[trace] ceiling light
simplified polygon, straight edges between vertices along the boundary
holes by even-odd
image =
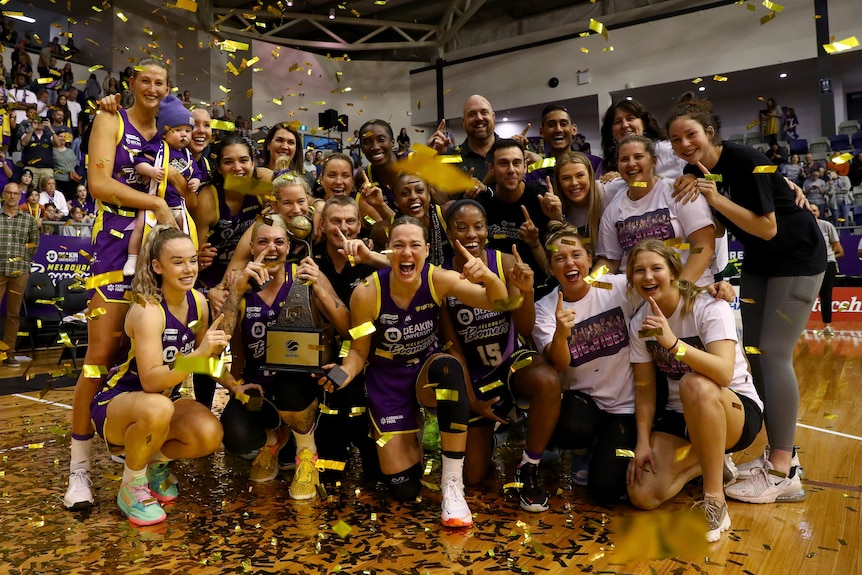
[[[503,122],[507,122],[508,121],[508,117],[503,117],[502,120]]]
[[[291,0],[287,0],[286,5],[288,7],[292,7],[293,5],[293,1]]]
[[[334,20],[335,18],[335,10],[334,8],[330,8],[329,13],[329,18],[330,20]]]
[[[706,90],[706,87],[704,86],[700,86],[698,89],[698,91],[702,92]]]
[[[779,74],[780,79],[781,78],[785,78],[789,75],[785,72],[783,72]]]
[[[625,99],[629,101],[633,100],[633,97],[629,96],[628,95]]]
[[[31,17],[25,16],[22,14],[16,14],[8,12],[2,12],[5,17],[14,19],[28,23],[33,23],[37,20]]]

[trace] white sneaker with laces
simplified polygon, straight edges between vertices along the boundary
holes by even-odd
[[[710,543],[715,542],[719,540],[722,532],[729,530],[731,523],[727,508],[726,500],[719,503],[714,499],[708,498],[692,504],[692,509],[699,508],[705,513],[707,524],[706,540]]]
[[[807,495],[803,487],[796,467],[791,467],[789,474],[785,476],[775,471],[771,463],[767,461],[765,466],[759,469],[747,479],[739,481],[725,488],[725,493],[728,497],[741,501],[752,503],[796,502],[805,500]]]
[[[91,487],[92,483],[89,470],[82,467],[71,472],[69,476],[68,486],[63,501],[65,507],[69,510],[82,510],[91,507],[94,503],[94,499]]]
[[[725,486],[729,485],[736,481],[739,476],[739,472],[732,458],[731,454],[726,454],[724,459],[723,476],[723,481]]]
[[[472,514],[464,496],[464,488],[462,479],[458,475],[450,473],[444,479],[442,489],[442,524],[448,527],[468,527],[473,525]]]
[[[770,450],[770,446],[766,445],[763,454],[759,457],[755,459],[737,466],[737,475],[736,480],[741,481],[749,478],[759,469],[764,467],[769,460]],[[794,446],[790,465],[797,468],[797,474],[801,480],[804,475],[804,471],[800,462],[796,446]]]

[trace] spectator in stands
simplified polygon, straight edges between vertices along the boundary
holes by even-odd
[[[183,96],[182,100],[184,104],[184,105],[188,106],[192,104],[191,93],[188,89],[183,92]]]
[[[61,92],[58,97],[56,102],[52,109],[50,116],[55,126],[61,126],[65,128],[63,131],[72,131],[71,118],[72,114],[68,106],[67,96],[65,92]],[[55,121],[55,116],[58,111],[63,113],[62,119]],[[55,131],[60,131],[55,129]]]
[[[71,90],[74,86],[75,81],[74,77],[74,73],[71,67],[71,63],[66,63],[64,67],[61,71],[61,83],[59,89],[62,91],[66,91]]]
[[[7,183],[2,192],[3,205],[0,215],[0,300],[6,295],[6,315],[3,341],[8,349],[3,363],[7,366],[19,366],[15,356],[15,350],[20,318],[19,314],[30,270],[30,262],[37,249],[39,238],[35,219],[19,207],[20,188],[14,183]]]
[[[56,42],[57,38],[55,37],[50,43],[43,46],[40,51],[38,60],[37,69],[39,76],[43,78],[49,76],[49,70],[53,56],[52,44]]]
[[[79,207],[75,206],[70,209],[70,219],[66,221],[66,225],[59,228],[59,235],[74,237],[81,237],[88,238],[92,237],[92,227],[85,217],[84,211]]]
[[[23,194],[29,194],[29,192],[34,191],[39,192],[35,185],[33,183],[33,174],[32,170],[28,168],[24,168],[20,176],[20,182],[18,182]]]
[[[15,87],[9,91],[10,101],[19,105],[15,109],[15,115],[17,123],[20,127],[23,121],[29,118],[26,112],[27,104],[32,104],[35,112],[37,101],[36,94],[29,89],[27,78],[25,74],[18,74],[13,72],[15,79]]]
[[[862,185],[862,150],[858,150],[856,155],[850,163],[850,167],[848,176],[853,187]]]
[[[407,132],[407,128],[402,127],[398,136],[396,140],[398,145],[398,150],[396,151],[400,153],[409,150],[410,146],[410,138]]]
[[[75,193],[75,197],[69,201],[70,214],[72,207],[80,207],[88,217],[94,218],[96,213],[94,200],[90,197],[86,187],[82,184],[78,184]]]
[[[789,162],[782,165],[780,169],[781,174],[795,183],[801,186],[804,180],[802,176],[803,165],[800,163],[799,154],[791,154]]]
[[[849,225],[854,225],[853,209],[854,197],[850,180],[848,176],[840,175],[833,169],[828,169],[826,173],[827,177],[826,182],[826,193],[831,209],[831,218],[832,224],[836,226]]]
[[[42,206],[44,209],[42,221],[42,225],[40,229],[40,233],[46,235],[55,235],[59,233],[58,231],[59,225],[55,223],[53,224],[47,222],[61,222],[62,218],[61,215],[54,204],[47,204]]]
[[[3,189],[9,181],[13,181],[14,171],[14,167],[11,161],[7,156],[5,151],[0,147],[0,189]],[[25,187],[21,192],[27,191]]]
[[[814,169],[820,170],[822,174],[826,166],[825,162],[819,160],[815,160],[813,154],[807,153],[805,157],[805,161],[803,164],[803,178],[808,178],[811,174]]]
[[[44,206],[39,203],[40,193],[36,189],[27,192],[25,203],[21,205],[21,209],[27,212],[37,220],[37,226],[41,228],[45,210]]]
[[[47,177],[40,181],[41,188],[40,203],[46,206],[52,204],[56,207],[62,219],[66,219],[69,215],[69,209],[68,202],[63,193],[58,190],[56,182],[53,177]]]
[[[48,121],[33,120],[28,131],[21,137],[22,156],[21,160],[24,166],[28,167],[33,172],[34,186],[39,187],[42,179],[53,177],[53,159],[52,148],[60,138],[55,132]]]
[[[16,45],[18,41],[18,33],[14,29],[14,20],[4,18],[4,33],[2,37],[3,43],[12,45]]]
[[[314,161],[314,151],[310,149],[305,151],[304,158],[303,167],[307,173],[316,173],[316,167]]]
[[[766,157],[770,159],[775,165],[780,165],[784,163],[786,157],[785,153],[782,149],[777,142],[770,145],[770,149],[765,153]]]
[[[95,101],[99,99],[101,95],[102,89],[96,77],[95,73],[91,73],[86,83],[84,93],[87,99]]]
[[[79,94],[79,90],[73,86],[67,92],[67,107],[69,111],[67,117],[73,132],[77,133],[78,130],[79,120],[82,110],[82,105],[78,102]]]
[[[50,106],[50,95],[47,89],[43,88],[38,90],[36,94],[37,102],[36,101],[37,109],[37,115],[44,120],[50,120],[49,116]]]
[[[12,54],[12,73],[14,77],[21,73],[25,78],[25,84],[32,84],[33,68],[32,61],[29,54],[26,50],[23,44],[18,44]]]
[[[67,47],[66,53],[73,57],[79,53],[79,49],[75,46],[74,41],[71,35],[67,37],[66,45],[66,49]]]
[[[71,140],[71,133],[68,132],[56,138],[52,153],[54,168],[54,176],[58,189],[68,198],[74,197],[78,182],[82,179],[76,170],[77,166],[77,159],[71,147],[67,146],[67,135]],[[57,110],[55,114],[62,114],[62,111]]]
[[[766,109],[761,111],[761,126],[764,141],[771,146],[777,143],[778,136],[781,117],[781,111],[773,98],[769,98],[766,105]]]
[[[811,205],[816,205],[819,209],[820,214],[825,218],[827,205],[826,190],[826,182],[820,177],[821,173],[818,168],[811,170],[810,174],[804,181],[802,186],[803,191]]]
[[[119,91],[116,78],[109,75],[107,75],[103,81],[102,87],[104,91],[104,95],[108,96],[119,93]]]

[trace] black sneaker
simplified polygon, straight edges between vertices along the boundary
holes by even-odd
[[[540,488],[538,477],[538,465],[526,462],[522,462],[517,467],[515,473],[514,482],[520,484],[518,490],[520,502],[520,506],[523,510],[536,513],[545,511],[549,509],[549,496]]]

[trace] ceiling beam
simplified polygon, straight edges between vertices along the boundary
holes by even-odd
[[[459,16],[438,38],[438,45],[443,48],[478,11],[484,4],[486,0],[464,0],[464,9]]]
[[[294,46],[322,50],[345,51],[365,51],[434,48],[438,45],[435,41],[427,41],[359,43],[314,41],[257,34],[241,29],[228,26],[222,26],[219,31],[220,35],[236,36],[248,39],[266,41],[288,46]]]

